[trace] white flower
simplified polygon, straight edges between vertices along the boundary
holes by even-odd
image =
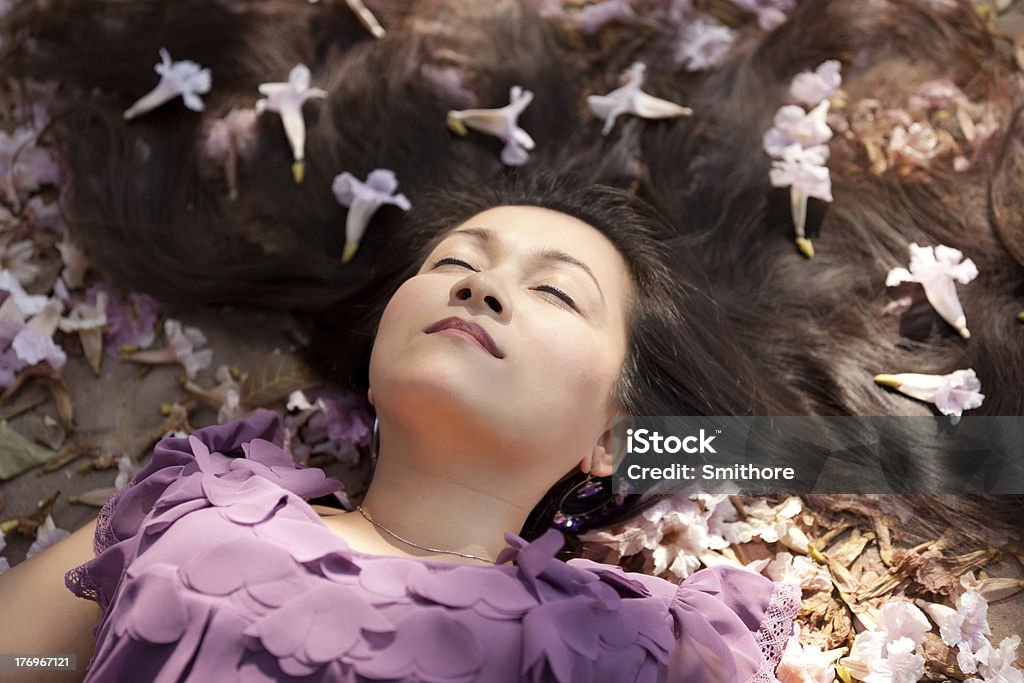
[[[801,104],[812,107],[831,96],[841,85],[840,64],[839,60],[827,60],[818,66],[815,71],[804,71],[793,78],[790,88],[790,95],[793,100]]]
[[[310,88],[311,72],[304,64],[297,64],[290,72],[288,82],[263,83],[258,86],[259,92],[265,96],[257,101],[255,105],[256,112],[261,114],[267,111],[278,113],[282,120],[286,135],[292,148],[294,162],[292,168],[295,183],[301,183],[304,176],[304,165],[305,125],[302,113],[303,104],[312,97],[323,98],[327,97],[327,92],[319,88]]]
[[[977,660],[976,653],[989,645],[987,638],[992,633],[987,621],[987,601],[976,591],[968,590],[957,601],[957,606],[954,612],[939,616],[937,621],[943,642],[950,647],[956,647],[958,651],[957,659],[962,671],[970,673],[976,671],[975,664]]]
[[[364,26],[374,37],[379,39],[384,37],[385,31],[377,19],[361,0],[346,0],[346,3],[350,9],[357,17]],[[311,3],[315,3],[320,0],[307,0]]]
[[[713,544],[712,548],[719,549],[735,544],[742,544],[751,541],[754,536],[755,527],[750,523],[739,519],[739,512],[726,494],[695,494],[691,496],[704,504],[707,515],[708,530],[712,539],[721,539],[721,545]]]
[[[904,282],[918,282],[923,286],[927,299],[937,313],[960,333],[966,339],[971,336],[966,323],[966,317],[956,292],[956,281],[966,285],[979,275],[977,267],[971,259],[963,260],[963,252],[943,245],[922,247],[913,242],[909,247],[910,255],[909,270],[901,267],[891,269],[887,275],[886,286],[894,286]]]
[[[790,187],[799,188],[806,197],[815,197],[825,201],[832,201],[831,184],[829,169],[825,166],[828,156],[828,148],[824,145],[805,148],[796,143],[782,149],[779,158],[773,161],[770,173],[770,181],[773,187]]]
[[[238,390],[234,388],[228,388],[225,393],[225,400],[222,406],[218,410],[217,424],[225,424],[240,418],[244,416],[245,412],[240,402],[240,394]]]
[[[772,127],[763,135],[763,145],[766,152],[773,157],[780,157],[786,148],[794,144],[809,148],[824,144],[831,140],[833,133],[827,123],[827,117],[830,104],[828,100],[823,100],[809,112],[797,105],[787,105],[780,107],[775,116]]]
[[[686,26],[680,38],[674,57],[676,62],[685,65],[688,71],[702,70],[716,66],[727,56],[736,38],[735,32],[726,26],[701,18],[696,18]]]
[[[923,676],[925,661],[923,656],[915,652],[916,646],[910,638],[900,638],[888,644],[885,649],[884,657],[869,664],[870,672],[863,680],[867,683],[916,683]]]
[[[605,0],[600,2],[586,6],[576,15],[575,22],[580,31],[586,34],[592,34],[597,32],[608,23],[636,17],[635,13],[630,5],[629,0]]]
[[[183,327],[179,321],[167,318],[164,325],[165,334],[168,344],[165,348],[142,351],[123,356],[123,358],[132,362],[147,364],[160,364],[181,363],[185,369],[188,378],[192,380],[199,371],[206,368],[212,363],[213,353],[212,349],[198,349],[208,342],[199,328],[187,326]]]
[[[825,163],[828,157],[828,148],[824,145],[805,148],[798,144],[792,144],[782,150],[781,157],[773,161],[769,174],[771,184],[775,187],[790,187],[791,214],[796,236],[796,242],[801,252],[809,258],[814,257],[813,245],[806,236],[806,217],[809,198],[814,197],[828,202],[832,201],[830,172]]]
[[[120,490],[126,487],[132,480],[138,468],[132,458],[125,454],[121,454],[118,459],[118,473],[115,479],[114,485],[116,490]]]
[[[296,412],[314,409],[314,404],[310,402],[302,390],[295,390],[289,396],[286,405],[286,410],[289,412]]]
[[[86,257],[84,251],[75,243],[71,241],[65,236],[64,240],[56,245],[61,255],[64,267],[60,275],[71,288],[81,288],[85,286],[85,275],[91,268],[91,264]]]
[[[887,149],[890,165],[897,161],[902,161],[925,168],[931,160],[944,150],[940,143],[939,138],[934,128],[927,122],[913,122],[909,127],[905,128],[901,125],[895,126],[891,133]]]
[[[809,558],[804,556],[794,556],[787,552],[781,552],[763,569],[762,573],[777,582],[799,584],[802,589],[815,591],[831,589],[832,585],[829,572]]]
[[[518,118],[533,99],[533,93],[518,86],[513,86],[510,90],[510,103],[504,107],[495,109],[450,110],[447,115],[447,126],[458,135],[467,135],[466,127],[497,137],[506,143],[501,153],[501,159],[504,164],[511,166],[519,166],[525,164],[528,159],[528,151],[535,147],[535,143],[531,136],[518,125]]]
[[[30,558],[62,539],[70,535],[69,531],[63,529],[57,528],[51,516],[48,514],[45,520],[37,529],[37,535],[36,539],[30,547],[26,554],[26,559]]]
[[[161,79],[155,88],[137,101],[123,114],[125,120],[129,120],[139,115],[150,111],[176,97],[181,96],[186,107],[194,111],[202,111],[204,107],[200,94],[208,93],[211,88],[211,73],[209,69],[201,68],[199,64],[188,60],[172,61],[167,50],[162,47],[159,52],[162,61],[155,66],[155,71],[160,75]]]
[[[15,276],[5,269],[0,269],[0,290],[8,292],[10,301],[16,305],[22,316],[31,316],[40,313],[46,305],[48,300],[45,295],[31,295],[27,294]]]
[[[58,328],[63,332],[68,333],[97,328],[105,326],[108,321],[106,313],[108,298],[107,293],[102,291],[97,293],[96,304],[92,306],[83,301],[75,304],[67,316],[59,319]]]
[[[35,244],[33,240],[29,239],[11,242],[11,235],[5,239],[0,239],[0,267],[14,275],[20,284],[26,285],[30,283],[37,277],[41,270],[40,266],[30,261],[35,254]]]
[[[912,603],[906,600],[898,600],[894,599],[887,602],[881,609],[878,619],[878,630],[884,633],[888,642],[905,638],[910,640],[915,646],[921,644],[924,640],[925,634],[932,629],[924,613]]]
[[[623,86],[603,96],[592,95],[587,97],[587,103],[594,115],[605,121],[603,132],[606,136],[613,127],[617,116],[624,114],[631,114],[649,119],[658,119],[691,115],[693,110],[647,94],[641,90],[646,66],[641,62],[635,62],[625,74],[626,81]]]
[[[984,679],[969,678],[965,683],[1024,683],[1024,674],[1014,666],[1016,659],[1016,651],[1020,643],[1020,636],[1015,635],[1002,639],[998,649],[994,649],[987,642],[979,656],[980,669]]]
[[[866,631],[856,635],[850,655],[839,662],[855,677],[868,683],[915,683],[923,674],[924,658],[915,652],[917,646],[923,642],[925,633],[931,628],[923,612],[907,600],[891,600],[882,607],[879,615],[876,630]]]
[[[883,386],[894,388],[904,394],[920,400],[935,404],[941,413],[949,416],[960,417],[964,411],[982,406],[985,395],[980,393],[981,385],[973,369],[963,370],[958,370],[946,375],[931,375],[915,373],[885,374],[875,375],[874,381]]]
[[[835,661],[846,649],[840,648],[824,652],[816,645],[801,645],[799,638],[800,628],[799,623],[794,623],[794,632],[789,639],[775,673],[779,683],[833,683],[835,676]]]
[[[183,384],[183,389],[203,400],[207,405],[218,410],[218,424],[224,424],[245,415],[240,400],[241,385],[228,365],[219,365],[214,374],[217,385],[209,389],[204,388],[187,379]]]
[[[32,365],[46,361],[55,369],[60,369],[66,363],[66,353],[54,343],[52,337],[56,330],[64,305],[57,299],[48,299],[42,310],[30,319],[14,338],[11,345],[17,356],[28,365]]]
[[[407,212],[412,206],[405,194],[395,194],[398,183],[393,171],[385,169],[377,169],[369,173],[365,182],[359,180],[349,172],[344,172],[333,179],[332,190],[338,202],[349,208],[346,218],[346,240],[341,261],[346,264],[354,257],[360,242],[373,215],[380,206],[387,204],[394,205]]]
[[[770,31],[785,22],[787,18],[785,12],[791,10],[795,5],[795,0],[732,0],[734,4],[757,15],[759,25],[762,29]]]

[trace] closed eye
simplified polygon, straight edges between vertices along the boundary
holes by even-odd
[[[535,288],[536,290],[548,292],[556,296],[568,305],[575,311],[579,312],[579,309],[575,301],[565,292],[555,287],[548,285],[543,285]]]
[[[473,266],[464,260],[452,257],[446,257],[437,261],[433,264],[433,268],[436,268],[442,265],[453,264],[463,266],[471,270],[476,270]]]

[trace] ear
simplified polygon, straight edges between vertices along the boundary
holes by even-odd
[[[371,386],[367,391],[367,399],[371,406],[375,406],[374,398],[372,388]]]
[[[622,432],[622,428],[613,429],[613,425],[617,424],[617,418],[629,417],[624,413],[618,413],[610,418],[603,433],[595,444],[591,453],[582,459],[580,466],[582,472],[598,477],[604,477],[611,476],[616,470],[618,463],[625,451],[624,444],[619,442],[615,435]]]

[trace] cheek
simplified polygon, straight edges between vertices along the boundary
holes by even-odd
[[[538,374],[537,380],[546,385],[552,396],[559,396],[573,404],[603,409],[618,377],[623,361],[620,343],[611,343],[607,338],[584,331],[573,334],[564,328],[560,335],[547,335],[537,343],[535,348],[544,349],[544,353],[538,353],[534,367]]]

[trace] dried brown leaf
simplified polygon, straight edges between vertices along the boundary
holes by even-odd
[[[83,350],[85,356],[91,369],[96,377],[100,376],[103,351],[103,329],[99,327],[79,330],[78,334]]]
[[[46,499],[38,504],[37,509],[29,515],[18,520],[18,526],[15,528],[15,532],[30,539],[35,540],[38,527],[45,521],[46,517],[50,515],[61,492],[57,490]]]
[[[26,383],[35,378],[48,378],[55,379],[59,377],[55,370],[47,363],[39,363],[25,368],[16,374],[14,380],[0,395],[0,403],[2,403],[19,391]]]
[[[76,496],[69,496],[69,502],[73,504],[82,504],[97,507],[102,507],[111,496],[116,492],[116,487],[103,487],[89,490]]]
[[[850,535],[829,547],[826,553],[829,558],[838,562],[848,569],[856,559],[860,556],[867,544],[874,540],[875,536],[872,532],[863,533],[856,528],[851,531]]]
[[[55,471],[63,467],[69,463],[80,457],[88,455],[94,455],[98,453],[99,447],[94,437],[82,436],[74,437],[74,438],[55,454],[40,468],[42,473],[47,473]]]
[[[74,410],[73,400],[70,392],[63,379],[59,377],[47,379],[47,383],[56,406],[58,413],[68,430],[73,430]]]
[[[280,353],[271,355],[258,367],[249,373],[242,383],[240,401],[244,406],[255,407],[266,406],[283,400],[294,391],[315,385],[321,381],[303,361],[295,354]]]
[[[879,554],[883,563],[887,566],[891,566],[893,561],[893,552],[891,536],[889,526],[884,517],[880,515],[872,520],[879,548]]]
[[[53,455],[52,451],[31,441],[9,426],[6,421],[0,421],[0,481],[12,478],[47,461]]]
[[[31,410],[44,403],[46,399],[43,397],[37,397],[25,400],[16,404],[0,410],[0,420],[8,420]]]

